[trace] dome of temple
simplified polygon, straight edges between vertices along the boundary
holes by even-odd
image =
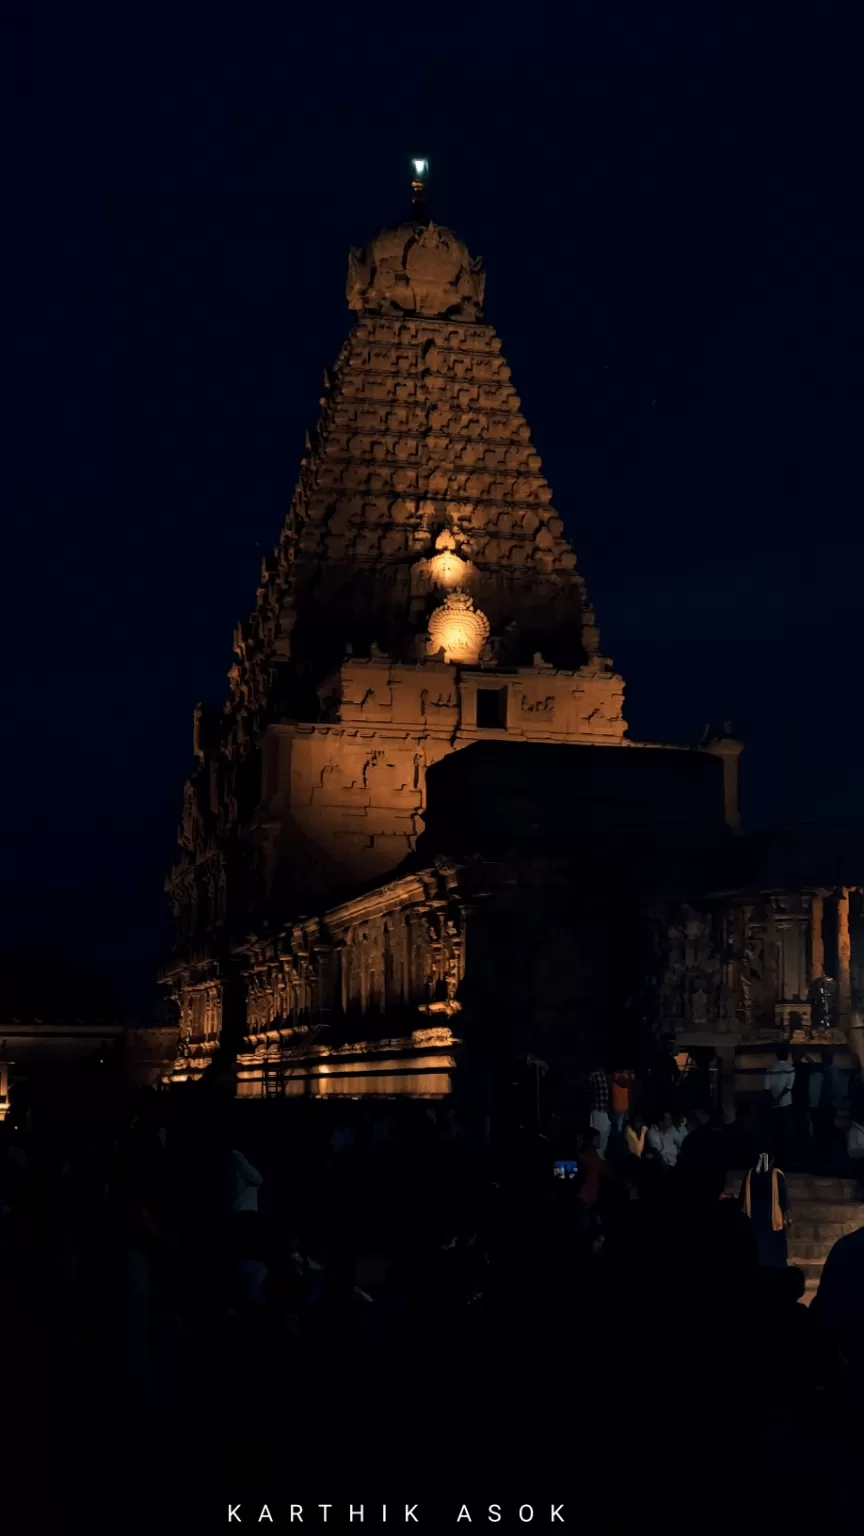
[[[432,318],[478,319],[481,315],[485,284],[485,272],[481,258],[472,258],[466,247],[450,229],[433,224],[406,223],[383,231],[363,250],[355,249],[350,252],[346,293],[350,308],[361,312],[384,314],[412,314]]]

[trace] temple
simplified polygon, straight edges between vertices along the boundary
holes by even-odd
[[[813,985],[825,975],[825,932],[836,933],[836,987],[820,992],[819,1028],[853,1028],[848,905],[853,872],[809,872],[807,889],[771,886],[738,831],[738,744],[725,729],[688,748],[631,742],[623,713],[624,683],[602,651],[595,616],[494,329],[483,317],[484,267],[451,231],[426,220],[419,175],[413,217],[350,254],[346,298],[357,319],[330,374],[279,544],[263,564],[254,613],[238,628],[225,708],[194,712],[195,771],[186,786],[179,855],[167,883],[176,922],[175,947],[162,976],[176,1005],[180,1045],[166,1076],[172,1083],[198,1079],[217,1061],[234,1063],[238,1095],[447,1096],[467,1088],[480,1098],[519,1061],[540,1065],[564,1114],[577,1073],[597,1057],[646,1049],[645,1031],[675,1030],[684,1046],[721,1052],[730,1086],[747,1043],[814,1027]]]

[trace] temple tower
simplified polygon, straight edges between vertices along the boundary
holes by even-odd
[[[176,950],[166,973],[178,999],[185,1038],[215,1041],[223,1026],[232,956],[250,935],[313,911],[395,870],[412,850],[422,826],[427,766],[476,739],[611,744],[624,742],[623,683],[601,652],[596,622],[494,330],[483,318],[484,269],[452,231],[426,221],[415,184],[415,215],[349,255],[347,299],[357,319],[330,374],[279,544],[263,564],[254,612],[236,631],[229,697],[222,712],[195,711],[196,773],[187,784],[180,857],[168,881],[178,925]]]

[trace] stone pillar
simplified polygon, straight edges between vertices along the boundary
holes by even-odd
[[[720,1106],[725,1124],[733,1123],[735,1118],[734,1078],[735,1074],[735,1044],[724,1044],[716,1046],[716,1052],[719,1062],[719,1088]]]
[[[861,1029],[852,1030],[851,943],[849,925],[849,891],[847,887],[839,887],[837,895],[837,929],[838,963],[837,991],[838,999],[838,1025],[847,1037],[851,1047],[864,1060],[864,1043]]]
[[[822,928],[824,913],[824,901],[823,892],[812,892],[810,904],[810,983],[824,976],[824,945]]]
[[[837,991],[838,1001],[838,1021],[841,1029],[849,1031],[851,1016],[851,947],[849,925],[849,893],[847,887],[839,887],[837,894],[837,929],[838,963]]]

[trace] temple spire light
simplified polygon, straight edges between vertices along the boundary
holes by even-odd
[[[424,224],[428,222],[426,210],[426,187],[429,170],[429,161],[424,158],[412,158],[412,203],[414,222]]]

